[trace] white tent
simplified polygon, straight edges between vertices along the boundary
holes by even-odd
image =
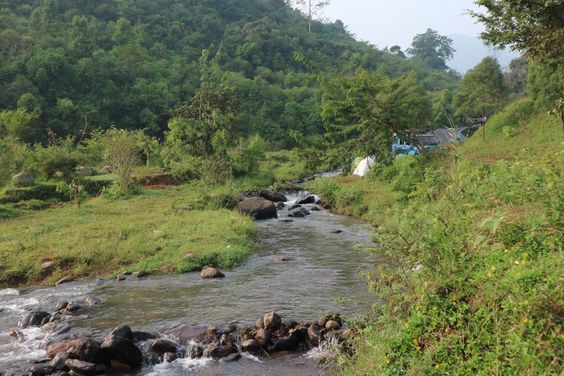
[[[368,174],[375,161],[375,157],[369,157],[362,159],[358,165],[355,169],[353,173],[353,175],[363,177]]]

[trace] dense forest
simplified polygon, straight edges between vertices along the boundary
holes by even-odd
[[[1,0],[0,5],[0,109],[28,108],[34,115],[20,138],[25,141],[47,143],[49,130],[60,137],[73,136],[112,126],[125,129],[144,129],[149,135],[162,137],[175,107],[193,96],[200,84],[199,60],[204,49],[210,49],[213,61],[222,72],[218,79],[231,85],[236,99],[232,129],[238,137],[259,133],[273,147],[295,146],[290,130],[304,135],[321,134],[323,127],[319,114],[319,84],[305,64],[295,59],[297,53],[324,74],[351,74],[360,68],[371,70],[378,68],[388,76],[398,76],[414,69],[426,90],[437,93],[438,102],[450,97],[450,92],[440,93],[444,89],[455,89],[460,76],[446,68],[444,56],[428,56],[427,51],[420,51],[421,59],[407,59],[399,47],[383,50],[356,40],[341,22],[329,23],[314,22],[309,33],[307,18],[281,0],[227,0],[183,1],[173,0],[139,1]]]

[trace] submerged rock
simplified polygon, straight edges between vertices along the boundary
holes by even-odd
[[[72,371],[80,375],[88,376],[92,375],[93,376],[97,374],[97,365],[93,363],[83,361],[76,359],[67,359],[65,363],[68,368]]]
[[[244,200],[237,205],[237,210],[241,213],[246,215],[250,215],[253,219],[258,220],[268,219],[273,218],[278,218],[277,209],[274,203],[261,197],[255,197]]]

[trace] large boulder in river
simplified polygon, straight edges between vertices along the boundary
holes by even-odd
[[[23,171],[13,176],[12,177],[12,183],[17,186],[28,186],[33,184],[34,180],[34,176],[27,172]]]
[[[267,191],[259,191],[258,196],[270,201],[275,202],[287,202],[288,200],[286,196],[282,194],[277,192]]]
[[[73,342],[71,347],[67,351],[71,356],[71,358],[77,359],[82,361],[94,363],[104,363],[107,359],[105,355],[102,351],[101,347],[99,343],[93,339],[89,338],[80,338]]]
[[[241,213],[246,215],[250,215],[253,219],[258,220],[274,218],[277,218],[277,209],[274,203],[261,197],[255,197],[246,199],[237,205],[237,210]]]
[[[136,345],[128,339],[110,334],[101,345],[101,347],[110,357],[119,361],[133,368],[140,367],[143,361],[143,357],[142,353]]]
[[[222,278],[226,276],[220,271],[217,268],[208,266],[204,266],[200,274],[201,277],[205,279],[220,278]]]

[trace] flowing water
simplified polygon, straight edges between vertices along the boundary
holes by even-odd
[[[89,333],[101,338],[119,324],[128,324],[135,330],[161,332],[180,323],[212,325],[236,324],[250,326],[266,312],[273,310],[285,318],[302,322],[315,320],[323,312],[339,312],[344,318],[355,318],[365,313],[375,301],[359,272],[374,270],[375,256],[363,251],[370,244],[370,229],[357,220],[332,214],[327,211],[311,212],[310,216],[284,223],[287,211],[281,210],[279,219],[257,222],[260,229],[260,240],[256,251],[246,263],[232,270],[224,271],[226,277],[220,280],[202,280],[197,273],[122,281],[105,280],[71,283],[52,288],[12,289],[0,290],[0,374],[24,368],[30,360],[45,357],[42,349],[50,338],[41,328],[22,329],[23,341],[14,340],[8,334],[17,328],[17,322],[22,313],[31,307],[52,311],[56,302],[61,300],[78,301],[90,295],[99,298],[104,304],[86,309],[71,322],[72,330],[68,333]],[[319,350],[304,354],[298,354],[272,359],[258,359],[246,355],[236,362],[222,364],[206,359],[195,360],[180,359],[172,363],[149,366],[140,371],[139,375],[316,375],[324,372],[316,366],[315,357]]]

